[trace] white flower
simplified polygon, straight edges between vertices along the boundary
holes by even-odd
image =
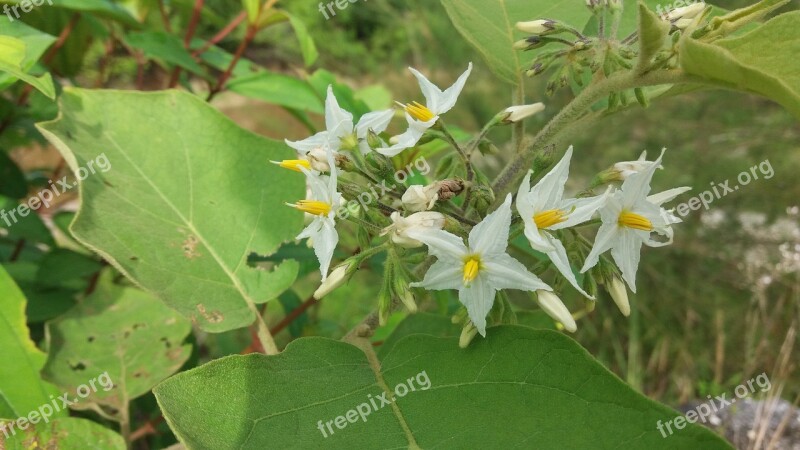
[[[538,35],[542,35],[554,30],[555,21],[544,19],[531,21],[523,22],[516,22],[516,28],[521,31],[527,33]]]
[[[412,185],[407,189],[401,198],[401,201],[405,209],[411,212],[425,211],[431,209],[439,198],[438,193],[439,189],[438,185],[435,183],[427,186],[417,185]]]
[[[507,115],[502,121],[506,123],[515,123],[537,114],[545,109],[544,103],[537,103],[528,105],[512,106],[507,108],[502,112]]]
[[[410,238],[407,233],[411,230],[419,230],[423,231],[431,229],[443,229],[446,220],[443,214],[436,212],[418,212],[404,218],[398,211],[391,214],[392,225],[384,229],[382,235],[390,234],[390,238],[392,242],[402,247],[409,248],[415,248],[424,245],[420,241]]]
[[[623,315],[627,317],[630,315],[630,305],[626,287],[624,283],[615,275],[607,287],[609,293]]]
[[[458,289],[459,300],[466,307],[471,320],[481,334],[485,337],[486,317],[492,307],[497,291],[503,289],[517,289],[529,291],[552,290],[549,286],[527,270],[524,265],[506,253],[511,219],[511,196],[509,193],[503,205],[484,219],[471,230],[466,246],[460,237],[442,230],[411,230],[407,232],[408,236],[427,245],[431,255],[436,257],[437,261],[431,266],[422,282],[410,284],[414,287],[423,287],[430,290]]]
[[[472,70],[472,63],[470,62],[467,69],[452,86],[444,91],[440,89],[419,72],[411,67],[410,70],[418,80],[421,89],[426,101],[425,105],[415,102],[405,105],[400,104],[404,109],[409,128],[405,133],[392,138],[392,146],[376,150],[384,155],[392,157],[398,154],[407,148],[414,147],[426,131],[435,125],[440,116],[453,108]]]
[[[637,161],[625,161],[614,164],[612,170],[619,174],[616,181],[625,181],[629,176],[644,171],[655,163],[646,160],[647,152],[645,149]],[[663,166],[658,165],[659,169],[663,169]]]
[[[528,173],[519,188],[516,205],[525,226],[525,234],[532,248],[546,254],[554,265],[573,286],[586,297],[593,298],[580,287],[572,270],[565,247],[551,232],[571,227],[589,220],[608,198],[608,193],[600,196],[583,199],[563,199],[564,189],[568,176],[573,147],[570,147],[560,162],[531,189],[530,180],[532,173]]]
[[[287,145],[297,150],[299,154],[305,156],[315,150],[330,147],[334,153],[342,149],[354,150],[357,146],[363,153],[368,153],[370,149],[366,140],[370,128],[376,133],[384,132],[395,114],[393,109],[369,113],[362,116],[358,123],[354,125],[353,114],[341,108],[333,92],[332,86],[328,86],[325,113],[326,130],[318,133],[302,141],[292,141],[286,140]]]
[[[706,6],[704,2],[700,1],[699,2],[683,7],[677,8],[673,10],[666,14],[666,19],[671,21],[675,21],[681,19],[692,19],[705,10]]]
[[[642,244],[653,247],[668,245],[672,242],[673,232],[671,225],[679,220],[661,207],[662,203],[673,198],[680,189],[668,191],[649,197],[650,183],[656,169],[662,163],[663,151],[662,155],[644,171],[631,175],[623,184],[621,189],[610,196],[605,206],[599,210],[603,222],[597,234],[594,245],[586,260],[581,272],[585,272],[597,264],[600,255],[610,249],[615,262],[622,272],[623,278],[634,293],[636,292],[635,280],[640,258],[640,252]],[[667,238],[667,242],[659,242],[650,237],[654,232]]]
[[[335,268],[314,293],[313,297],[318,300],[329,294],[331,292],[342,285],[347,279],[348,266],[346,263]]]
[[[572,315],[558,296],[551,292],[545,290],[537,291],[537,300],[542,310],[555,320],[562,324],[566,330],[573,333],[577,330],[577,326]]]
[[[332,169],[329,176],[322,175],[315,171],[310,171],[304,167],[300,168],[307,178],[307,182],[311,192],[310,198],[288,205],[313,216],[311,223],[298,235],[296,239],[310,238],[316,255],[320,263],[320,267],[323,282],[326,281],[329,268],[333,254],[339,238],[335,226],[336,211],[342,203],[342,196],[337,190],[337,176],[332,151],[328,150],[329,165]]]

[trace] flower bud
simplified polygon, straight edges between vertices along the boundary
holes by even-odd
[[[439,198],[438,192],[439,188],[434,184],[428,186],[416,185],[410,186],[403,195],[401,199],[402,203],[407,211],[414,212],[430,210]]]
[[[706,6],[703,2],[697,2],[690,5],[683,7],[677,8],[667,13],[665,17],[667,20],[674,21],[681,19],[693,19],[703,11],[705,10]]]
[[[376,149],[381,148],[385,146],[383,140],[379,136],[374,130],[370,128],[367,134],[367,143],[371,149]]]
[[[566,330],[573,333],[577,330],[577,326],[571,314],[560,298],[552,292],[543,290],[536,291],[538,303],[542,309],[546,313],[552,318],[563,325]]]
[[[549,41],[542,38],[538,36],[530,36],[530,37],[517,41],[513,44],[513,48],[517,50],[527,51],[542,47],[542,46],[546,45]]]
[[[654,162],[646,160],[646,152],[645,150],[637,161],[625,161],[616,163],[610,168],[598,174],[593,184],[593,187],[612,182],[622,182],[632,175],[648,169]],[[661,165],[658,168],[663,169]]]
[[[505,109],[502,113],[504,117],[501,122],[508,124],[515,123],[537,114],[545,109],[545,105],[540,102],[535,104],[515,106],[511,106]]]
[[[615,276],[607,286],[608,291],[614,301],[624,316],[628,317],[630,314],[630,305],[626,287],[620,278]]]
[[[467,348],[471,342],[475,337],[478,333],[477,329],[471,321],[467,321],[462,330],[459,341],[459,348]]]
[[[315,299],[319,300],[343,284],[349,279],[348,272],[348,268],[349,264],[343,264],[338,266],[330,273],[326,279],[314,293],[313,295]]]
[[[420,212],[412,214],[405,218],[398,212],[394,212],[391,216],[393,223],[383,231],[382,235],[391,233],[390,237],[393,242],[401,247],[410,248],[416,248],[424,245],[419,241],[408,237],[407,233],[411,230],[418,230],[443,229],[446,219],[443,214],[436,212]]]
[[[418,308],[413,294],[410,289],[406,286],[398,290],[397,294],[401,302],[405,305],[409,312],[413,314],[417,312]]]
[[[310,163],[312,169],[323,173],[328,172],[331,170],[328,160],[328,156],[326,150],[321,147],[317,147],[308,152],[306,157]]]
[[[465,186],[463,181],[455,179],[450,179],[448,180],[444,180],[434,184],[437,189],[438,199],[441,200],[446,201],[451,199],[459,194],[464,190]]]
[[[516,28],[523,32],[538,35],[545,35],[558,29],[556,21],[545,19],[538,20],[521,22],[516,22]]]

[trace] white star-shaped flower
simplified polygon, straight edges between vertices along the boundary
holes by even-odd
[[[327,279],[328,272],[335,248],[338,243],[339,237],[335,227],[335,220],[336,212],[342,202],[342,196],[337,190],[337,175],[332,151],[328,148],[328,158],[331,169],[330,176],[322,175],[318,172],[309,170],[304,167],[299,168],[307,176],[307,183],[310,190],[310,198],[288,205],[312,216],[312,222],[298,235],[296,239],[310,238],[316,255],[319,261],[323,281]]]
[[[613,193],[600,211],[600,215],[603,223],[598,231],[594,245],[581,271],[585,272],[597,264],[600,255],[610,249],[613,259],[622,272],[623,278],[634,293],[636,292],[635,281],[640,258],[640,251],[643,244],[652,247],[668,245],[672,242],[673,232],[671,225],[681,221],[660,205],[691,188],[677,188],[657,194],[648,197],[651,181],[656,169],[660,167],[663,156],[663,150],[661,156],[644,170],[629,176],[623,184],[621,189]],[[657,241],[651,237],[652,233],[667,237],[666,242]]]
[[[411,238],[422,242],[428,246],[429,254],[438,258],[427,272],[422,282],[412,283],[411,287],[421,287],[431,290],[457,289],[459,293],[459,300],[467,308],[470,319],[481,335],[485,336],[486,318],[492,307],[497,291],[503,289],[516,289],[528,291],[546,290],[551,291],[550,287],[526,269],[524,265],[506,253],[511,220],[511,195],[509,194],[502,206],[490,214],[472,229],[466,246],[460,237],[443,230],[432,229],[422,230],[408,230],[406,234]]]
[[[405,149],[414,147],[426,131],[435,125],[441,115],[451,110],[455,105],[472,70],[472,63],[470,62],[467,69],[452,86],[443,91],[430,81],[422,74],[414,68],[409,68],[417,79],[426,102],[425,106],[417,102],[404,105],[400,104],[404,109],[409,127],[406,132],[392,139],[392,146],[376,150],[385,155],[391,157],[397,155]]]
[[[554,231],[569,228],[590,220],[597,210],[605,204],[608,194],[584,199],[563,199],[565,186],[568,176],[573,147],[570,147],[560,162],[531,189],[530,184],[532,172],[528,173],[520,186],[516,202],[517,209],[524,223],[524,230],[532,249],[545,253],[562,275],[584,296],[594,299],[580,287],[572,270],[565,246],[551,233]]]
[[[377,133],[385,131],[394,116],[394,109],[368,113],[362,116],[358,123],[354,123],[353,114],[341,108],[333,92],[332,86],[328,86],[325,113],[326,130],[318,133],[302,141],[292,141],[286,140],[287,145],[297,150],[299,154],[305,156],[317,149],[330,147],[334,153],[342,149],[354,149],[358,147],[362,153],[368,153],[370,149],[367,143],[367,136],[370,129]]]

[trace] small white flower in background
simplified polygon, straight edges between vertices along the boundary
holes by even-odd
[[[647,152],[645,149],[637,161],[626,161],[615,163],[612,169],[618,173],[619,177],[616,181],[625,181],[629,176],[643,171],[650,167],[654,162],[646,160]],[[659,165],[658,168],[663,169],[663,166]]]
[[[502,205],[473,228],[469,235],[467,246],[461,238],[443,230],[430,229],[424,230],[408,230],[407,235],[426,244],[430,254],[438,259],[427,272],[422,282],[410,284],[414,287],[421,287],[431,290],[457,289],[459,293],[459,300],[467,309],[470,319],[481,335],[485,336],[486,318],[492,307],[497,291],[503,289],[516,289],[528,291],[552,290],[548,285],[526,269],[524,265],[506,253],[511,221],[511,195],[509,194]]]
[[[671,225],[678,219],[662,208],[661,204],[674,198],[673,194],[683,188],[675,189],[649,197],[650,183],[657,167],[660,167],[663,156],[663,150],[662,155],[644,171],[632,175],[623,183],[622,188],[611,195],[603,208],[600,209],[602,224],[598,232],[592,249],[586,260],[581,272],[585,272],[597,264],[601,254],[610,250],[615,262],[622,272],[623,278],[634,293],[636,292],[635,281],[640,258],[640,252],[642,244],[653,247],[668,245],[672,242],[673,232]],[[660,242],[651,238],[652,232],[667,238],[667,242]],[[660,203],[653,203],[653,199]]]
[[[693,19],[703,11],[705,10],[706,6],[704,2],[701,1],[696,3],[686,6],[675,9],[665,14],[665,19],[672,21],[675,21],[681,19]]]
[[[437,183],[436,183],[425,186],[421,185],[412,185],[405,191],[401,198],[402,204],[407,211],[412,212],[426,211],[432,208],[439,197],[438,193],[439,187]]]
[[[516,123],[541,112],[545,109],[544,103],[538,103],[527,105],[513,106],[506,108],[503,112],[506,116],[502,121],[505,123]]]
[[[537,300],[542,310],[555,320],[562,324],[566,330],[573,333],[577,330],[577,326],[572,315],[559,297],[552,292],[544,290],[537,291]]]
[[[396,155],[408,148],[414,147],[426,131],[435,125],[440,116],[453,108],[472,70],[472,63],[470,62],[467,69],[450,88],[443,91],[431,82],[417,70],[409,68],[417,79],[426,101],[425,105],[415,102],[406,105],[400,104],[404,109],[409,127],[405,133],[392,138],[392,146],[377,150],[378,152],[391,157]]]
[[[345,264],[336,267],[313,294],[313,297],[318,300],[321,299],[340,286],[345,282],[347,278],[348,266]]]
[[[539,19],[541,20],[536,20],[516,23],[516,28],[521,31],[527,33],[538,35],[544,35],[554,30],[556,22],[552,20],[544,19]]]
[[[630,314],[630,305],[626,287],[622,280],[621,280],[615,275],[607,287],[608,292],[623,315],[627,318]]]
[[[298,235],[296,239],[310,238],[316,255],[319,260],[323,283],[327,278],[328,270],[339,238],[335,226],[336,211],[342,203],[342,196],[337,190],[337,175],[332,151],[328,149],[328,156],[329,164],[332,169],[329,176],[323,175],[316,171],[310,171],[304,167],[300,168],[307,178],[308,186],[311,192],[310,198],[288,205],[312,216],[312,222]]]
[[[413,239],[408,236],[408,232],[411,230],[425,231],[431,229],[443,230],[446,220],[443,214],[436,212],[418,212],[403,218],[399,211],[391,214],[392,225],[384,229],[382,235],[390,234],[390,238],[393,243],[405,248],[416,248],[424,245],[420,241]]]
[[[329,147],[336,153],[341,149],[353,150],[358,147],[362,153],[368,153],[370,149],[366,139],[371,128],[376,134],[385,131],[394,115],[394,110],[388,110],[373,112],[363,115],[357,124],[354,125],[353,114],[341,108],[333,92],[332,86],[328,86],[325,113],[326,130],[318,133],[304,140],[298,141],[284,141],[291,147],[297,150],[299,154],[308,157],[312,152]]]
[[[560,162],[531,189],[530,184],[532,172],[528,173],[519,188],[516,205],[525,227],[525,235],[533,249],[545,253],[559,271],[580,293],[589,298],[593,298],[580,287],[572,270],[565,246],[550,232],[572,227],[587,221],[605,204],[609,194],[583,199],[563,199],[565,186],[568,176],[573,147],[570,147]]]

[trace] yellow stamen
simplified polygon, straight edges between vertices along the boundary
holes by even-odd
[[[653,226],[650,220],[638,214],[627,211],[622,211],[618,219],[618,225],[630,228],[645,231],[653,231]]]
[[[563,222],[567,220],[568,213],[560,210],[554,209],[553,210],[549,210],[538,213],[533,216],[533,220],[536,225],[538,229],[546,229],[555,225]]]
[[[464,259],[463,272],[463,280],[465,285],[471,282],[477,277],[481,267],[481,262],[479,256],[475,255],[468,257]]]
[[[436,117],[434,113],[424,105],[417,102],[413,102],[404,106],[405,110],[414,118],[419,121],[428,122]]]
[[[301,172],[300,167],[310,170],[311,168],[310,162],[307,160],[285,160],[281,161],[271,161],[272,163],[280,166],[280,167],[298,172]]]
[[[333,207],[329,204],[321,201],[309,200],[301,200],[294,204],[288,204],[288,205],[308,214],[320,216],[327,216],[330,212]]]

